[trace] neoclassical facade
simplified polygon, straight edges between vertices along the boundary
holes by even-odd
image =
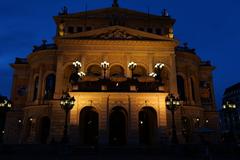
[[[53,141],[60,142],[63,135],[64,123],[64,112],[60,106],[60,99],[64,91],[68,91],[70,95],[75,97],[76,102],[68,117],[70,144],[113,144],[117,145],[132,144],[155,144],[168,143],[171,136],[171,113],[166,109],[165,98],[170,93],[179,96],[182,101],[182,105],[175,113],[177,133],[180,143],[197,141],[193,138],[198,128],[206,128],[217,129],[218,117],[216,112],[213,87],[212,72],[214,68],[209,62],[203,61],[197,56],[194,49],[190,49],[186,44],[182,48],[174,37],[173,28],[175,20],[171,18],[164,9],[162,15],[152,15],[119,7],[116,0],[112,7],[108,8],[70,14],[65,7],[54,19],[57,27],[57,33],[54,40],[54,44],[47,44],[44,40],[42,45],[34,47],[33,52],[25,59],[19,58],[11,65],[14,70],[12,93],[12,100],[15,111],[8,113],[5,139],[5,143],[49,143]],[[86,73],[76,82],[71,84],[72,63],[77,60],[82,63],[80,71]],[[159,63],[164,64],[160,74],[161,82],[158,78],[148,75],[156,71],[155,65]],[[104,71],[100,64],[104,61],[109,62],[109,67]],[[138,65],[131,71],[127,65],[132,61]]]

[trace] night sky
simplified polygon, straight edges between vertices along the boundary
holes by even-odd
[[[174,29],[176,38],[182,42],[188,42],[190,48],[195,48],[198,55],[204,60],[210,60],[216,68],[213,73],[215,89],[215,96],[219,108],[221,103],[221,99],[225,88],[240,81],[240,76],[239,72],[240,66],[240,53],[239,49],[240,43],[240,0],[119,0],[120,7],[147,12],[148,6],[151,14],[161,14],[162,9],[166,8],[171,16],[177,20]],[[87,8],[91,10],[93,9],[110,7],[113,0],[0,0],[0,55],[0,94],[10,96],[13,72],[9,64],[14,62],[15,57],[26,57],[32,50],[32,45],[39,45],[44,38],[52,43],[56,30],[55,25],[53,20],[53,16],[57,15],[60,10],[63,6],[67,6],[70,13],[84,11],[87,1]]]

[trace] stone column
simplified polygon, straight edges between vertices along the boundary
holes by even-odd
[[[163,93],[159,95],[158,100],[158,105],[160,114],[159,115],[159,126],[157,127],[167,127],[167,112],[166,108],[165,99],[167,95],[167,93]]]
[[[129,55],[126,56],[126,60],[125,63],[126,61],[125,66],[127,68],[123,68],[125,69],[125,73],[128,78],[130,78],[132,76],[131,73],[131,72],[128,68],[128,64],[131,60],[129,56]]]
[[[75,94],[70,96],[74,96],[76,101],[75,100],[75,104],[72,109],[69,113],[68,117],[69,119],[68,126],[69,124],[69,138],[71,142],[71,144],[78,144],[79,142],[80,137],[79,134],[79,109],[81,104],[81,100],[79,96]]]
[[[129,112],[128,119],[129,120],[128,123],[128,144],[138,144],[139,140],[139,134],[138,130],[139,132],[138,121],[138,113],[137,106],[138,104],[136,99],[137,95],[136,94],[131,96],[129,94],[128,97],[128,108]]]
[[[58,99],[62,96],[63,82],[64,71],[63,64],[63,56],[61,55],[57,57],[57,62],[56,77],[56,83],[55,88],[54,99]]]
[[[146,74],[149,74],[153,72],[153,65],[154,59],[152,54],[149,55],[148,64],[148,73]]]
[[[30,134],[27,140],[27,143],[32,144],[36,143],[36,120],[37,119],[33,118],[31,123],[30,130]]]
[[[108,114],[109,110],[108,112],[109,106],[109,96],[111,95],[107,95],[102,97],[102,103],[100,104],[101,106],[99,112],[99,136],[98,143],[101,144],[108,144],[108,124],[107,126],[108,122]]]
[[[170,74],[169,72],[170,76],[169,78],[170,86],[170,92],[174,94],[174,95],[178,95],[177,87],[176,74],[176,67],[175,56],[174,52],[170,54]]]
[[[30,102],[32,102],[33,96],[33,91],[35,83],[35,79],[33,78],[36,78],[32,76],[35,76],[33,74],[33,70],[30,70],[30,75],[28,85],[29,83],[29,87],[26,89],[28,90],[27,95],[27,100],[28,104]]]
[[[38,91],[37,97],[38,103],[39,105],[43,99],[43,96],[45,96],[41,93],[44,93],[45,87],[43,84],[44,84],[45,80],[43,76],[43,67],[40,63],[39,74],[39,81],[38,88],[39,86]]]
[[[192,86],[193,88],[191,81],[191,76],[188,76],[188,82],[189,90],[189,94],[190,104],[193,105],[194,103],[193,97],[192,94]]]

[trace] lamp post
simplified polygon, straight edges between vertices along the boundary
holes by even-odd
[[[177,98],[172,94],[168,94],[168,95],[165,100],[167,109],[170,111],[171,111],[172,115],[172,137],[171,141],[173,144],[177,144],[178,142],[178,140],[176,132],[175,118],[174,115],[175,110],[177,110],[180,106],[180,102],[179,98]]]
[[[156,63],[154,67],[154,68],[156,72],[156,77],[159,81],[159,83],[162,83],[161,74],[161,72],[162,70],[165,65],[162,63]]]
[[[105,61],[101,63],[101,68],[103,69],[104,73],[104,81],[106,77],[106,71],[109,67],[109,63]]]
[[[233,103],[229,101],[225,101],[222,106],[222,109],[225,114],[226,115],[228,120],[229,120],[230,126],[230,132],[233,132],[233,114],[236,110],[237,108],[236,104]]]
[[[133,78],[133,72],[136,67],[137,67],[137,63],[136,63],[132,61],[132,63],[131,61],[128,65],[128,67],[131,71],[132,75],[132,80]]]
[[[149,76],[154,78],[158,75],[154,72],[152,72],[149,74]]]
[[[4,96],[1,96],[0,94],[0,118],[3,120],[0,120],[1,124],[0,122],[0,143],[4,142],[3,141],[3,137],[5,132],[4,130],[5,126],[6,112],[8,112],[12,107],[10,100],[8,100],[8,98]]]
[[[61,107],[65,112],[65,119],[64,132],[62,140],[63,143],[67,143],[68,141],[68,123],[67,125],[68,115],[69,111],[72,109],[75,103],[75,98],[70,96],[69,93],[65,92],[64,92],[60,100],[60,103]]]
[[[72,63],[73,65],[73,67],[74,71],[78,72],[81,68],[82,66],[80,61],[77,60]]]
[[[80,72],[80,70],[82,66],[81,62],[77,60],[73,62],[72,65],[73,65],[72,68],[72,73],[70,79],[70,81],[72,85],[73,90],[78,90],[78,82],[80,82],[85,75],[85,74],[84,72]]]

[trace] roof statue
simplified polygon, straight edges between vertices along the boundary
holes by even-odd
[[[169,16],[167,9],[164,9],[162,12],[162,16]]]
[[[68,8],[65,6],[64,6],[59,13],[59,15],[67,15],[68,13]]]
[[[112,8],[113,7],[119,7],[118,0],[113,0]]]

